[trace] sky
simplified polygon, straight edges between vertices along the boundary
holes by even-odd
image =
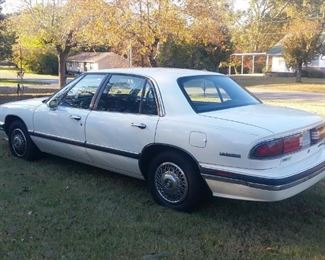
[[[4,13],[10,13],[18,10],[21,5],[21,1],[19,0],[6,0],[6,1],[3,7],[4,7]]]
[[[18,10],[22,5],[21,0],[6,0],[5,4],[4,5],[4,12],[6,13],[10,13]],[[235,2],[235,9],[238,10],[243,10],[247,9],[249,0],[234,0]]]
[[[236,10],[247,10],[249,5],[249,0],[235,0],[234,6]]]

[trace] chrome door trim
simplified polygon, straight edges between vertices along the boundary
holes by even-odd
[[[141,154],[131,152],[102,146],[97,145],[85,142],[81,142],[76,140],[63,138],[38,132],[35,132],[29,131],[30,136],[32,136],[50,140],[67,144],[83,147],[89,149],[103,152],[122,156],[138,160],[140,158]]]

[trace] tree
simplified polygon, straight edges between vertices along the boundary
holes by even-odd
[[[265,52],[272,46],[286,35],[287,25],[297,18],[303,19],[320,20],[325,21],[325,2],[322,0],[249,0],[249,9],[239,13],[240,19],[237,19],[237,23],[233,32],[236,45],[238,50],[248,52]]]
[[[300,19],[296,19],[289,27],[289,34],[283,39],[284,55],[285,60],[288,67],[295,69],[296,73],[296,81],[301,83],[301,75],[303,64],[307,65],[315,56],[321,54],[321,53],[325,54],[324,47],[325,44],[324,39],[322,36],[322,28],[321,24],[317,21],[305,20]]]
[[[324,23],[325,15],[325,2],[322,0],[294,0],[296,1],[291,1],[287,8],[286,9],[287,15],[292,18],[300,18],[313,19],[323,20]]]
[[[147,65],[154,67],[158,66],[158,56],[160,52],[160,47],[167,41],[168,37],[182,37],[180,36],[184,31],[185,19],[183,18],[179,8],[173,0],[135,0],[137,1],[128,0],[116,1],[116,6],[119,10],[118,14],[120,17],[119,21],[123,22],[116,28],[123,34],[123,41],[127,43],[127,45],[135,46],[137,51],[141,57],[141,66]]]
[[[9,27],[7,22],[6,17],[2,12],[2,5],[5,1],[4,0],[0,0],[0,60],[2,60],[11,59],[12,53],[12,46],[15,41],[15,35],[11,30],[10,32]]]
[[[69,0],[64,4],[58,4],[62,1],[48,1],[44,4],[39,4],[33,5],[31,0],[25,0],[26,8],[17,16],[12,19],[13,25],[19,38],[32,39],[37,39],[41,44],[47,48],[53,48],[56,52],[58,58],[59,70],[59,84],[61,87],[65,85],[66,75],[65,63],[70,51],[82,42],[83,30],[94,17],[92,14],[92,3],[97,1],[84,0],[80,1],[74,0]]]
[[[21,36],[17,42],[12,46],[13,54],[13,62],[19,66],[22,69],[26,71],[32,71],[37,73],[46,74],[58,74],[58,63],[55,50],[52,47],[44,45],[37,37],[32,38],[31,36],[25,37]]]
[[[288,6],[294,1],[290,0],[250,0],[248,10],[244,11],[242,15],[242,19],[238,19],[237,25],[234,31],[234,39],[239,50],[247,52],[265,52],[277,42],[285,35],[282,30],[288,20],[287,11]]]
[[[234,20],[231,14],[231,1],[223,0],[224,1],[202,0],[187,0],[185,6],[185,13],[187,18],[190,22],[186,29],[189,34],[188,41],[197,46],[203,48],[205,55],[211,59],[213,64],[213,70],[218,71],[221,62],[229,59],[230,55],[233,51],[233,44],[230,29]]]

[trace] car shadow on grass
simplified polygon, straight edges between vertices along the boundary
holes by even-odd
[[[325,180],[315,186],[291,198],[282,201],[274,202],[261,202],[237,200],[222,198],[212,197],[205,202],[201,207],[194,212],[201,214],[208,217],[212,214],[213,215],[217,212],[224,212],[225,214],[236,215],[237,220],[239,216],[248,219],[252,216],[268,219],[268,215],[277,222],[280,218],[290,220],[290,221],[299,219],[308,222],[308,217],[325,217],[325,213],[323,204],[325,203],[325,194],[323,191],[325,187]],[[114,172],[98,168],[62,158],[51,155],[45,155],[44,161],[57,165],[68,166],[71,170],[72,174],[85,175],[89,177],[93,176],[108,181],[112,181],[116,185],[121,185],[119,188],[123,189],[123,185],[126,183],[136,189],[139,188],[139,192],[148,192],[148,197],[150,195],[145,181],[140,180]]]
[[[78,171],[79,174],[86,175],[91,178],[95,177],[100,179],[102,183],[108,182],[117,189],[120,196],[126,197],[126,200],[120,206],[130,207],[128,210],[136,212],[139,208],[146,212],[140,217],[149,221],[152,215],[160,214],[167,218],[174,218],[176,223],[185,221],[191,225],[196,226],[200,233],[210,233],[211,231],[225,233],[225,241],[229,235],[229,240],[238,251],[257,250],[253,249],[256,245],[267,250],[267,254],[275,255],[283,253],[289,248],[289,252],[292,248],[300,247],[294,250],[315,250],[315,254],[324,254],[322,250],[325,240],[325,229],[324,225],[325,217],[325,182],[323,181],[315,186],[304,192],[286,200],[272,203],[262,202],[243,201],[219,198],[212,198],[202,205],[198,210],[191,213],[186,213],[178,212],[156,205],[146,187],[145,182],[125,176],[51,156],[46,160],[50,160],[54,163],[64,165],[69,164]]]
[[[6,228],[13,225],[24,230],[26,219],[16,212],[30,212],[34,218],[28,220],[28,230],[22,233],[31,233],[50,244],[62,254],[66,252],[60,245],[71,241],[68,234],[63,241],[59,240],[63,230],[68,229],[72,237],[80,237],[80,246],[76,245],[81,254],[88,254],[89,257],[110,256],[130,258],[137,258],[147,255],[165,252],[173,258],[214,258],[218,255],[222,258],[256,258],[280,256],[306,258],[324,256],[325,228],[325,182],[323,181],[305,192],[284,201],[271,203],[252,202],[215,198],[201,205],[199,209],[191,213],[179,212],[159,206],[154,202],[143,181],[72,161],[49,155],[36,162],[27,162],[14,158],[10,154],[6,144],[0,142],[1,184],[0,194],[3,200],[7,215],[4,219]],[[110,250],[98,250],[104,246],[109,249],[109,243],[115,246]],[[38,250],[43,251],[39,244],[30,242]],[[15,206],[14,201],[25,202]],[[90,235],[97,239],[87,240]],[[34,256],[39,256],[36,250]],[[29,226],[33,228],[31,232]]]

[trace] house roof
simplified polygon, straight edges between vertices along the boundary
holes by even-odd
[[[121,56],[113,52],[81,52],[81,53],[71,56],[67,58],[67,61],[82,62],[97,62],[103,59],[121,59],[126,60]]]
[[[282,43],[283,41],[286,37],[286,36],[283,38],[270,49],[267,51],[267,55],[274,56],[282,56],[283,54],[283,47]],[[320,37],[320,41],[325,41],[325,32],[323,32]]]
[[[283,51],[282,40],[280,41],[273,46],[272,48],[267,51],[267,55],[276,56],[281,56]]]

